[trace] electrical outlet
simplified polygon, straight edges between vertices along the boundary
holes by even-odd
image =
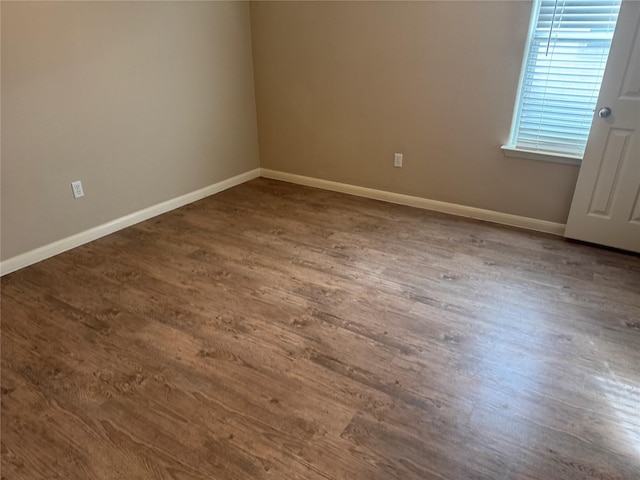
[[[396,167],[401,168],[403,165],[403,154],[399,153],[395,153],[394,158],[394,167]]]
[[[75,199],[77,199],[84,196],[84,193],[81,181],[79,180],[71,183],[72,189],[73,194]]]

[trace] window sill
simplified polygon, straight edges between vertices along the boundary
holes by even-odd
[[[507,145],[503,145],[501,148],[505,156],[510,157],[514,157],[546,162],[570,165],[580,166],[582,161],[582,157],[550,153],[545,153],[537,151],[526,150]]]

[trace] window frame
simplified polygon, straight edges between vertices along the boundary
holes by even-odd
[[[517,145],[517,132],[520,122],[521,107],[523,91],[526,87],[525,79],[527,75],[527,68],[530,64],[529,60],[534,42],[535,30],[539,21],[543,0],[534,0],[532,4],[526,42],[523,54],[514,106],[513,110],[508,142],[501,146],[504,155],[508,157],[522,158],[571,165],[580,165],[584,155],[575,155],[568,153],[557,152],[550,150],[539,150],[527,149]],[[610,50],[610,45],[606,57],[608,57]]]

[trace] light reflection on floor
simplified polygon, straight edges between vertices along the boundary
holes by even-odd
[[[621,380],[598,376],[595,379],[608,402],[615,417],[618,421],[616,426],[619,433],[615,438],[606,439],[615,442],[613,446],[616,450],[626,447],[627,453],[640,459],[640,385],[636,384],[632,385]]]

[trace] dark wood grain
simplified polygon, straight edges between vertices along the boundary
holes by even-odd
[[[351,479],[476,479],[637,480],[640,476],[640,257],[539,234],[260,178],[101,239],[2,278],[2,478],[7,480],[56,479]]]

